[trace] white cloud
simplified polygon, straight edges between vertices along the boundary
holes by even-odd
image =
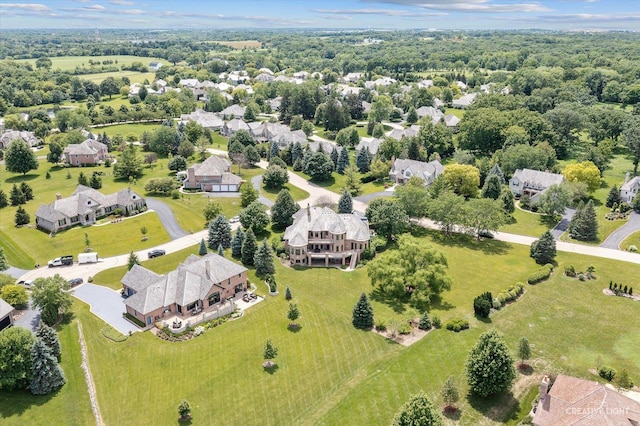
[[[345,10],[337,9],[314,9],[313,11],[320,14],[343,15],[383,15],[397,17],[407,17],[412,18],[416,17],[437,16],[442,16],[446,13],[434,13],[414,12],[406,10],[386,9],[378,9],[374,8],[372,9],[343,9]]]
[[[120,5],[124,5],[129,6],[134,4],[134,2],[133,1],[123,0],[110,0],[109,3],[111,4]]]
[[[543,6],[539,3],[494,3],[493,0],[364,0],[370,3],[384,3],[418,7],[426,9],[452,11],[450,12],[481,13],[507,13],[530,12],[547,12],[552,10],[547,7]]]
[[[14,9],[26,11],[41,12],[46,12],[51,10],[48,6],[41,4],[32,4],[10,3],[0,3],[0,8],[7,9]]]

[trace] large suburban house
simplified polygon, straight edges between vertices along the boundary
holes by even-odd
[[[212,112],[207,112],[201,109],[196,109],[195,111],[189,114],[183,114],[180,118],[181,122],[195,121],[196,123],[205,128],[212,130],[216,130],[220,131],[224,127],[224,122],[220,116]]]
[[[407,159],[395,159],[389,173],[390,179],[399,184],[403,184],[410,180],[413,176],[417,176],[425,181],[425,185],[428,186],[433,183],[434,180],[444,172],[444,168],[440,162],[436,160],[429,162],[424,162]]]
[[[509,181],[509,188],[515,196],[530,195],[532,202],[551,186],[561,184],[564,180],[564,175],[552,173],[542,171],[527,169],[517,169]]]
[[[242,182],[241,178],[231,172],[231,162],[225,158],[216,156],[211,156],[201,163],[192,166],[188,168],[186,177],[184,181],[184,189],[195,189],[208,192],[237,192]]]
[[[620,188],[620,195],[621,201],[627,203],[631,204],[634,200],[640,191],[640,176],[636,176],[630,179],[629,173],[627,173],[625,177],[625,181]]]
[[[79,225],[92,225],[96,220],[120,210],[122,214],[129,215],[144,209],[146,205],[145,199],[130,189],[132,188],[123,189],[113,194],[105,195],[95,189],[78,184],[76,189],[70,197],[64,198],[58,193],[55,201],[50,204],[42,204],[36,212],[36,226],[50,232],[55,232]]]
[[[614,389],[596,382],[559,374],[549,391],[550,379],[545,376],[539,387],[539,401],[535,408],[532,422],[534,426],[588,426],[597,425],[636,426],[640,424],[640,402],[626,396]]]
[[[308,207],[301,209],[293,215],[293,224],[286,228],[283,239],[285,243],[285,249],[288,254],[292,265],[321,266],[328,266],[332,264],[350,265],[354,267],[363,251],[369,247],[370,235],[369,227],[365,217],[357,213],[339,214],[327,207]]]
[[[63,152],[63,155],[65,162],[73,166],[95,165],[105,160],[109,156],[108,151],[108,147],[104,144],[93,139],[87,139],[79,144],[70,144],[66,146]]]
[[[4,300],[0,298],[0,331],[13,325],[14,321],[13,316],[14,308],[8,303]]]
[[[195,312],[215,310],[220,304],[242,292],[247,290],[246,268],[212,252],[202,257],[191,255],[173,271],[165,275],[159,275],[143,267],[136,265],[123,276],[122,281],[125,298],[126,312],[148,326],[165,317],[180,316],[188,316]]]
[[[8,148],[12,141],[17,139],[23,141],[31,147],[39,146],[43,144],[42,140],[36,136],[34,132],[13,130],[7,130],[0,135],[0,148]]]
[[[459,98],[452,101],[452,107],[454,108],[461,109],[465,109],[471,105],[475,100],[477,93],[472,93],[470,94],[466,94]]]

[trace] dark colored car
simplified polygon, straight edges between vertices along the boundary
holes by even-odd
[[[72,278],[74,279],[70,279],[68,282],[71,288],[72,287],[79,285],[83,283],[83,278]]]
[[[148,257],[149,259],[164,255],[166,254],[165,250],[159,249],[155,249],[148,252]]]

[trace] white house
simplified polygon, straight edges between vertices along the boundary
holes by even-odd
[[[640,176],[635,176],[631,180],[628,172],[626,175],[624,184],[620,188],[620,195],[621,201],[627,203],[631,204],[634,200],[637,195],[640,191]]]
[[[530,196],[532,201],[533,201],[541,194],[553,185],[561,184],[564,179],[564,175],[529,169],[517,169],[509,182],[509,188],[514,195],[520,196],[526,194]]]
[[[152,71],[154,72],[159,70],[163,65],[161,62],[150,62],[148,67],[150,71]]]
[[[407,159],[396,159],[389,173],[390,179],[395,181],[400,184],[404,184],[414,176],[424,179],[426,187],[432,184],[434,180],[444,172],[444,168],[440,162],[436,160],[429,162],[424,162]]]

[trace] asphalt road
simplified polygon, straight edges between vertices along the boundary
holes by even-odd
[[[623,240],[628,236],[633,233],[640,230],[640,214],[631,211],[628,221],[622,226],[609,235],[605,241],[599,245],[602,247],[614,249],[618,249]]]
[[[186,236],[188,233],[181,228],[176,219],[173,212],[169,206],[161,201],[153,198],[147,198],[146,200],[148,209],[155,211],[164,227],[172,240]]]

